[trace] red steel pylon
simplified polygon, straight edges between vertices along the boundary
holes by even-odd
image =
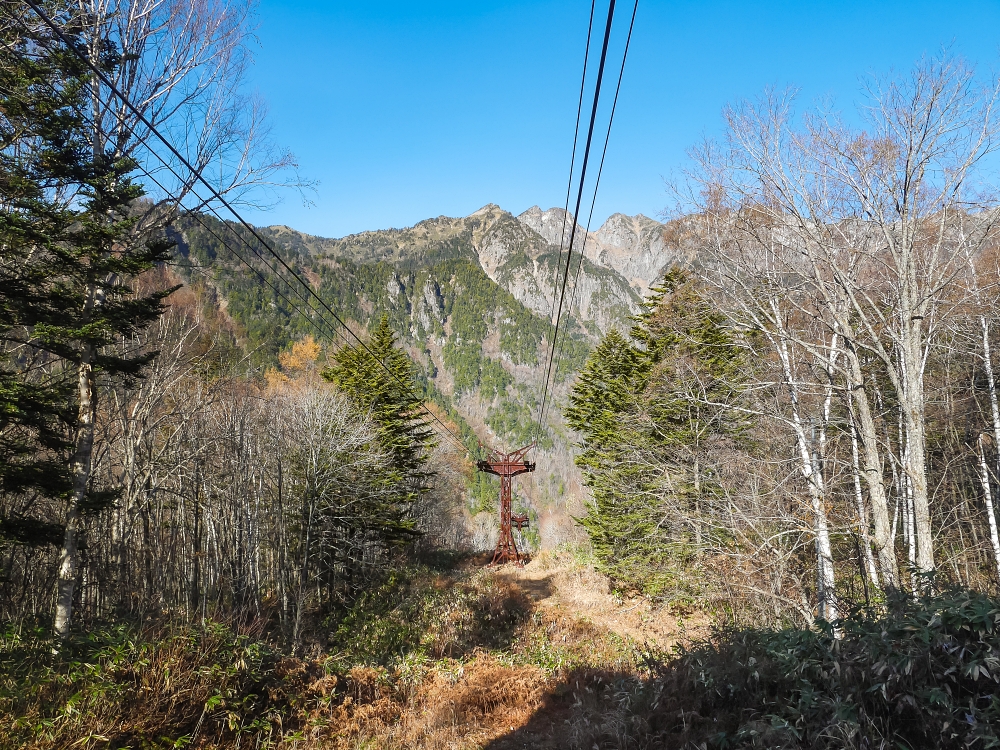
[[[501,484],[500,491],[500,534],[491,565],[497,565],[509,562],[523,563],[523,557],[517,548],[512,532],[512,520],[519,529],[527,528],[528,518],[521,515],[511,518],[511,483],[512,477],[535,470],[535,462],[524,461],[524,456],[535,445],[533,443],[514,452],[505,454],[492,450],[487,460],[476,462],[479,470],[499,476]]]

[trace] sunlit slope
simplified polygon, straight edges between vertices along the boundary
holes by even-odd
[[[258,231],[335,312],[360,333],[385,314],[424,374],[429,396],[452,414],[470,440],[473,435],[491,444],[518,446],[532,440],[552,332],[549,320],[560,248],[543,236],[537,208],[516,217],[491,204],[467,217],[429,219],[410,228],[366,232],[339,239],[318,238],[279,225]],[[556,407],[548,411],[540,438],[539,471],[519,486],[523,501],[537,513],[545,547],[572,534],[569,514],[578,511],[583,491],[572,458],[572,438],[563,424],[558,404],[600,334],[612,327],[627,327],[648,281],[633,284],[611,266],[598,264],[603,248],[596,238],[590,251],[576,241],[577,258],[585,252],[582,269],[574,262],[567,290],[554,389]],[[184,220],[178,225],[178,264],[187,279],[202,286],[231,317],[263,363],[272,359],[293,340],[318,331],[301,312],[306,304],[275,279],[276,274],[216,222]],[[290,297],[286,301],[239,261],[232,249],[253,260],[258,272]],[[552,224],[563,215],[541,212]],[[219,240],[229,238],[230,250]]]
[[[551,310],[558,266],[560,233],[564,230],[568,241],[570,227],[559,208],[543,212],[534,207],[517,217],[491,204],[463,218],[440,217],[426,220],[410,228],[364,232],[336,240],[307,235],[281,225],[266,229],[269,237],[301,253],[328,260],[347,260],[362,264],[388,262],[401,271],[430,267],[444,260],[466,259],[478,264],[489,277],[530,310],[548,319]],[[663,226],[644,217],[623,217],[616,215],[584,242],[582,229],[573,244],[578,258],[585,256],[582,268],[574,261],[567,290],[566,310],[578,320],[602,331],[621,322],[634,311],[648,279],[627,279],[617,269],[634,274],[638,267],[626,258],[654,255],[656,260],[647,260],[642,268],[667,262],[669,255],[664,249],[661,236],[651,228]],[[659,267],[648,272],[650,279],[658,275]],[[625,226],[635,221],[637,232]]]

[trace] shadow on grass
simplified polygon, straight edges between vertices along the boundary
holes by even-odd
[[[469,567],[467,575],[457,577],[442,574],[431,568],[391,576],[360,598],[338,624],[330,639],[331,650],[337,650],[343,669],[354,665],[387,666],[415,657],[442,658],[463,658],[480,649],[501,650],[510,648],[519,629],[532,614],[531,601],[521,588],[487,570]]]
[[[540,704],[524,725],[486,746],[491,750],[526,747],[553,748],[877,748],[983,748],[1000,746],[1000,601],[982,593],[956,589],[919,597],[897,595],[880,611],[854,610],[834,625],[821,622],[811,629],[724,628],[672,658],[646,655],[644,680],[632,675],[582,669],[571,671],[542,697]]]
[[[540,579],[524,579],[517,581],[518,585],[530,599],[536,602],[547,598],[551,596],[554,590],[553,574]]]
[[[645,742],[650,736],[649,716],[652,708],[650,701],[655,691],[650,683],[638,679],[634,673],[603,669],[580,668],[569,671],[542,699],[542,703],[534,712],[528,722],[486,745],[484,750],[512,750],[524,748],[554,749],[627,748],[649,747]]]

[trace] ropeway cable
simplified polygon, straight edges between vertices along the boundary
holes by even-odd
[[[82,53],[37,4],[34,0],[25,0],[26,4],[31,8],[76,57],[81,60],[138,119],[192,174],[196,180],[204,185],[216,200],[224,206],[237,220],[299,284],[311,297],[315,299],[385,372],[402,384],[406,385],[399,377],[385,366],[361,338],[357,336],[332,308],[316,293],[233,207],[143,114],[86,55]],[[463,450],[467,450],[465,443],[437,416],[423,404],[422,409],[450,435]],[[180,179],[173,167],[153,150],[145,139],[135,133],[133,128],[132,135],[140,142]],[[246,238],[233,230],[237,237],[260,257]],[[259,276],[263,278],[240,254],[234,253],[245,264]],[[140,169],[169,195],[162,185],[144,169]],[[192,188],[191,192],[205,205],[209,205]],[[213,212],[228,227],[232,229],[230,224],[222,220],[212,207]],[[320,312],[310,305],[311,312]],[[315,325],[315,321],[309,316],[305,316]],[[291,304],[287,297],[280,296]],[[279,277],[277,270],[272,268]],[[291,284],[285,281],[291,289]]]
[[[609,119],[608,128],[595,183],[593,196],[584,235],[583,244],[581,248],[579,261],[570,298],[568,310],[572,311],[575,302],[579,279],[585,257],[585,253],[598,192],[618,100],[637,10],[638,0],[635,0],[614,97]],[[556,358],[554,370],[557,375],[564,349],[560,348]],[[540,417],[540,423],[544,418],[544,413]],[[565,344],[565,337],[562,343]]]
[[[606,25],[598,71],[587,137],[581,167],[581,171],[567,254],[566,273],[562,275],[562,281],[549,356],[547,365],[542,399],[539,411],[539,418],[536,429],[536,440],[541,431],[541,417],[544,413],[547,402],[550,378],[558,339],[559,328],[573,251],[573,244],[578,224],[577,220],[582,199],[600,95],[614,15],[615,0],[610,0]]]
[[[348,345],[351,341],[339,330],[330,324],[321,316],[317,319],[307,314],[276,285],[230,244],[229,240],[223,237],[204,221],[203,215],[196,211],[187,211],[189,215],[208,233],[221,243],[224,249],[238,258],[265,285],[293,311],[298,313],[308,320],[321,334],[326,334],[333,340],[339,338]],[[208,207],[222,224],[237,236],[272,273],[306,304],[306,308],[311,313],[322,313],[309,305],[308,298],[303,297],[288,280],[282,277],[279,270],[270,264],[264,256],[248,242],[227,222],[192,188],[190,191],[201,205]],[[164,193],[172,198],[172,202],[175,206],[180,207],[178,199],[171,195],[171,191],[150,171],[138,162],[135,166]],[[178,179],[183,179],[181,175],[137,134],[132,129],[130,134],[145,145],[149,152],[154,156]],[[447,431],[444,436],[451,437],[461,449],[468,450],[466,446],[442,423]],[[129,128],[129,124],[116,113],[121,125]],[[423,408],[432,418],[441,423],[433,413]],[[207,269],[197,267],[202,273]]]
[[[552,326],[556,308],[556,291],[558,287],[562,265],[562,254],[566,236],[566,225],[569,214],[569,205],[575,168],[579,131],[589,58],[590,45],[591,41],[596,0],[592,0],[587,35],[576,118],[569,174],[567,181],[567,186],[557,259],[556,271],[553,284],[553,294],[550,309],[549,321]]]

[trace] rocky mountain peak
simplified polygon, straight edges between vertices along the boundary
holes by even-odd
[[[630,216],[616,212],[608,218],[598,230],[589,233],[578,227],[574,242],[574,250],[585,254],[586,258],[596,265],[613,270],[625,278],[637,294],[644,295],[668,266],[681,259],[676,249],[668,247],[664,238],[664,225],[641,214]],[[570,233],[573,216],[561,208],[551,208],[545,211],[535,205],[516,217],[520,222],[541,236],[551,245],[558,246],[565,227],[566,242]]]
[[[488,203],[468,216],[475,217],[490,216],[499,212],[503,212],[500,206],[492,203]]]
[[[282,225],[269,228],[272,237],[306,252],[360,263],[387,262],[403,268],[424,267],[446,258],[463,257],[477,261],[487,275],[533,312],[547,317],[552,306],[552,290],[561,272],[559,248],[569,239],[574,217],[560,206],[544,210],[534,205],[516,217],[491,202],[466,217],[439,217],[427,219],[409,228],[363,232],[339,239],[326,239],[303,234]],[[574,240],[574,251],[585,256],[584,268],[573,276],[571,314],[603,331],[636,310],[639,300],[671,264],[690,261],[680,249],[665,240],[665,225],[641,214],[632,216],[616,212],[591,234],[578,226]]]
[[[567,241],[572,227],[572,215],[568,212],[561,208],[551,208],[544,211],[537,205],[531,207],[517,217],[520,222],[537,233],[551,245],[559,246],[563,243],[562,237],[564,233]],[[579,241],[575,241],[574,245],[579,245]]]

